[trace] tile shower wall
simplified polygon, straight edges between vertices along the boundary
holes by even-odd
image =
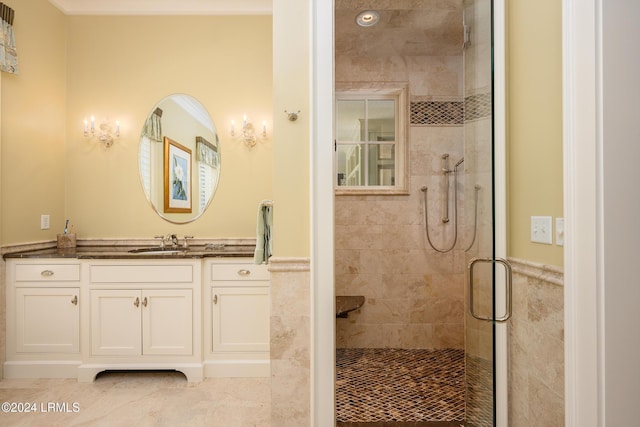
[[[429,186],[429,220],[432,241],[439,247],[447,246],[452,238],[452,222],[444,225],[440,220],[443,179],[441,160],[442,153],[450,153],[451,166],[463,156],[462,72],[462,56],[439,55],[427,56],[358,56],[353,49],[343,49],[336,45],[336,82],[409,82],[411,109],[411,123],[409,135],[409,157],[410,195],[335,196],[336,295],[363,295],[366,299],[364,306],[346,319],[336,319],[337,348],[360,347],[435,348],[464,348],[464,255],[461,249],[440,255],[429,247],[425,240],[421,186]],[[389,43],[400,42],[391,36]],[[463,212],[464,202],[458,206]],[[351,54],[340,54],[346,50]]]
[[[564,426],[564,421],[564,335],[564,314],[563,275],[561,269],[510,258],[513,268],[513,317],[509,324],[509,409],[509,425],[515,427],[531,427]]]

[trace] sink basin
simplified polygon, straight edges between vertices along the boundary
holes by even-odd
[[[173,255],[182,254],[187,252],[187,250],[180,248],[173,248],[151,247],[142,248],[132,249],[127,252],[131,253],[145,255]]]

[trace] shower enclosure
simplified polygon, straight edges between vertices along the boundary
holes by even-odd
[[[408,82],[410,107],[408,131],[408,194],[346,194],[335,197],[335,295],[363,295],[366,301],[360,310],[336,322],[336,346],[342,359],[373,359],[382,348],[407,353],[414,364],[404,370],[408,376],[420,369],[420,358],[432,360],[456,360],[462,353],[464,369],[464,424],[478,427],[506,425],[506,322],[509,316],[509,264],[505,261],[504,172],[504,1],[480,0],[366,2],[367,8],[378,9],[381,27],[357,28],[354,24],[355,2],[335,0],[335,88],[356,82]],[[337,185],[345,185],[347,174],[337,174]],[[390,413],[391,420],[417,421]],[[385,351],[382,364],[393,365]],[[365,396],[353,396],[353,401],[367,400]],[[376,31],[385,32],[377,42]],[[439,182],[449,183],[451,191]]]
[[[468,426],[502,426],[508,423],[507,386],[507,335],[506,326],[511,310],[511,271],[509,263],[503,258],[506,254],[505,125],[504,2],[488,0],[464,0],[464,41],[465,159],[465,198],[470,200],[478,190],[478,216],[474,218],[474,212],[466,211],[464,223],[470,226],[477,220],[477,243],[466,252],[467,278],[465,305],[465,340],[467,403],[466,422]]]

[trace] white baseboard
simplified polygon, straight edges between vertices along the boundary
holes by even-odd
[[[4,363],[3,372],[3,377],[6,379],[29,378],[76,378],[78,374],[78,368],[82,363],[79,361],[57,361],[9,361]]]

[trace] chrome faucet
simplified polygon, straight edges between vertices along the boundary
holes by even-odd
[[[176,249],[181,246],[178,238],[176,234],[169,234],[165,235],[158,235],[153,237],[160,240],[160,248],[164,249],[164,248],[168,247],[172,249]],[[184,236],[184,241],[182,244],[182,248],[186,250],[189,249],[188,239],[193,239],[193,236]]]

